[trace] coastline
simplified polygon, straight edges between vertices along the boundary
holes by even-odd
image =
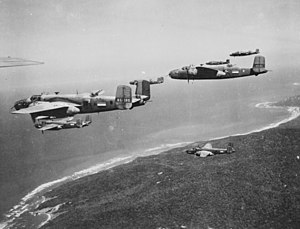
[[[138,158],[132,162],[73,182],[69,185],[63,185],[47,194],[46,197],[59,196],[59,198],[48,201],[41,205],[38,210],[55,206],[67,202],[58,212],[66,212],[56,219],[50,221],[42,228],[54,228],[58,226],[65,228],[297,228],[297,209],[300,202],[294,199],[299,189],[299,153],[300,119],[298,118],[279,127],[247,135],[231,137],[212,141],[213,145],[222,146],[230,142],[234,143],[236,152],[229,155],[218,155],[202,159],[182,152],[186,147],[173,149],[158,155]]]
[[[61,205],[57,205],[48,209],[35,211],[33,210],[39,207],[35,206],[38,205],[39,206],[52,199],[47,199],[44,194],[61,185],[68,182],[73,181],[86,176],[98,173],[98,172],[110,169],[119,165],[123,165],[128,163],[139,157],[143,157],[162,153],[163,152],[180,147],[184,147],[192,143],[190,142],[186,142],[182,143],[170,144],[165,144],[159,147],[155,147],[150,149],[145,150],[142,155],[133,155],[124,157],[114,158],[110,160],[80,171],[73,174],[54,181],[43,184],[39,186],[31,192],[24,197],[22,199],[20,203],[12,208],[6,216],[8,218],[12,218],[6,221],[7,225],[3,221],[3,227],[0,223],[0,228],[10,228],[9,223],[13,223],[13,218],[18,218],[22,214],[27,211],[34,215],[43,215],[47,216],[47,219],[40,223],[38,227],[41,227],[57,217],[61,213],[56,213]],[[278,127],[280,125],[291,121],[298,118],[300,115],[300,111],[299,107],[285,107],[289,112],[290,116],[278,122],[269,124],[265,127],[251,131],[250,132],[237,134],[209,139],[208,141],[220,140],[225,138],[232,137],[244,136]],[[276,108],[269,102],[262,103],[256,104],[256,108]],[[27,202],[36,197],[40,200],[36,201],[34,206],[29,207],[29,205]],[[277,107],[282,109],[283,107]]]

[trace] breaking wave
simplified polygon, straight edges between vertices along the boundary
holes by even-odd
[[[259,103],[254,106],[257,108],[266,108],[271,109],[269,108],[276,109],[287,109],[287,110],[290,114],[290,116],[280,121],[272,123],[264,127],[257,129],[244,133],[239,133],[237,134],[224,136],[211,139],[209,140],[216,140],[232,136],[241,136],[259,132],[270,129],[275,128],[284,123],[286,123],[300,116],[300,107],[287,107],[275,106],[273,102],[262,102],[264,103]]]

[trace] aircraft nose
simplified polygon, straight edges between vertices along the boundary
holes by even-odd
[[[30,101],[29,103],[28,99],[22,99],[16,102],[15,103],[13,107],[12,106],[12,111],[16,110],[15,111],[25,108],[29,107]]]
[[[177,78],[178,76],[178,72],[179,72],[177,68],[176,70],[174,70],[170,71],[169,76],[172,78]]]

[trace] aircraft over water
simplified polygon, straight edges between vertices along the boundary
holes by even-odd
[[[90,125],[92,121],[89,115],[87,115],[84,122],[82,119],[78,119],[75,121],[73,121],[73,117],[59,118],[58,119],[56,118],[50,117],[50,118],[46,116],[45,117],[41,116],[36,118],[36,120],[35,127],[42,131],[42,133],[47,130],[57,130],[75,128],[82,128]]]
[[[212,156],[218,154],[227,154],[234,153],[235,151],[235,149],[233,147],[233,143],[228,143],[228,144],[227,148],[213,148],[211,143],[207,143],[202,147],[195,147],[191,149],[186,150],[185,152],[189,154],[194,154],[197,156],[203,157]]]
[[[261,74],[269,72],[265,68],[265,57],[261,56],[255,56],[252,68],[244,68],[233,66],[232,64],[228,64],[224,66],[203,65],[197,66],[192,65],[183,67],[180,69],[173,70],[168,74],[172,79],[187,80],[201,80],[222,79],[226,79],[242,77]]]
[[[164,82],[164,77],[159,77],[155,80],[150,79],[149,81],[150,85],[153,84],[160,84]],[[142,81],[136,80],[133,81],[130,81],[131,86],[132,85],[136,85],[140,82]]]
[[[229,64],[230,62],[230,60],[228,59],[225,61],[212,61],[206,62],[206,65],[218,65]]]
[[[101,95],[105,92],[101,90],[94,91],[90,93],[76,94],[59,94],[59,92],[55,92],[54,94],[48,94],[34,95],[28,98],[17,101],[12,108],[12,114],[30,114],[33,121],[38,129],[44,130],[49,129],[55,129],[57,130],[82,126],[77,120],[76,124],[69,119],[67,119],[77,114],[90,113],[96,113],[115,110],[125,110],[132,109],[135,107],[144,105],[150,98],[150,85],[161,83],[164,81],[160,78],[156,81],[138,80],[133,81],[133,84],[136,85],[136,90],[135,95],[132,95],[131,87],[124,85],[117,86],[116,95],[114,96],[109,96]],[[83,123],[89,125],[89,120]]]
[[[41,62],[29,60],[19,58],[5,57],[0,57],[0,68],[10,67],[21,66],[36,65],[43,64],[45,63]]]
[[[259,54],[259,49],[254,50],[256,51],[250,51],[252,50],[246,51],[237,51],[230,54],[230,56],[236,57],[237,56],[244,56],[256,54]]]

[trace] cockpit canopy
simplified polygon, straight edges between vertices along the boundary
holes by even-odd
[[[42,100],[41,99],[41,95],[32,95],[30,98],[30,100],[33,102]]]
[[[23,99],[16,101],[13,107],[16,110],[18,110],[29,107],[30,104],[37,101],[41,101],[41,95],[34,95],[29,98],[25,99]]]
[[[191,75],[196,75],[197,74],[197,70],[195,66],[196,65],[188,65],[190,66],[185,66],[181,68],[181,70],[189,72],[187,73]]]
[[[15,110],[18,110],[29,107],[29,106],[31,102],[29,101],[27,100],[29,99],[24,99],[16,101],[13,107]]]
[[[192,65],[182,67],[181,70],[192,70],[196,68],[195,65],[191,64]]]

